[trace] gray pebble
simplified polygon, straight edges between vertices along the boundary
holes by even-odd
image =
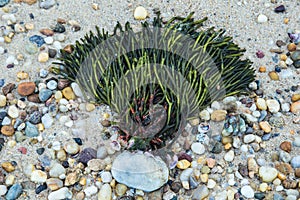
[[[50,80],[47,84],[47,88],[51,90],[55,90],[57,87],[57,82],[54,80]]]
[[[35,126],[29,122],[26,122],[25,135],[28,137],[35,137],[39,135],[39,132],[37,128],[35,127],[37,126]]]
[[[39,8],[48,9],[52,7],[56,4],[56,1],[54,0],[44,0],[42,1],[41,1],[39,5],[41,7]]]
[[[13,185],[8,191],[6,195],[6,199],[9,200],[14,200],[18,198],[22,193],[23,189],[21,185],[22,184],[17,183]]]
[[[40,90],[39,95],[40,100],[43,102],[47,101],[51,96],[52,95],[52,91],[48,89],[46,89],[44,88]]]

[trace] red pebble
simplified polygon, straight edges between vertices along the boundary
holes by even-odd
[[[22,147],[18,148],[18,151],[22,153],[23,154],[27,154],[27,149],[25,147]]]

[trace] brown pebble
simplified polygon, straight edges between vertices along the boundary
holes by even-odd
[[[299,101],[292,103],[290,107],[291,112],[296,113],[294,114],[300,113],[300,101]]]
[[[266,121],[263,121],[259,123],[260,128],[266,133],[270,133],[271,132],[271,128],[270,124]]]
[[[31,5],[36,3],[38,1],[36,0],[22,0],[23,2],[28,4]]]
[[[281,40],[277,40],[276,43],[277,46],[280,47],[285,46],[287,44],[285,42]]]
[[[291,142],[285,141],[281,143],[280,146],[281,149],[289,153],[291,152],[292,145]]]
[[[286,54],[282,54],[281,53],[280,58],[282,61],[286,61],[287,59],[287,55]]]
[[[225,120],[227,113],[227,111],[225,110],[215,110],[211,115],[211,120],[214,121],[221,121]]]
[[[13,83],[9,83],[3,87],[2,90],[3,94],[6,95],[12,91],[15,87],[15,84]]]
[[[39,98],[39,95],[37,94],[31,94],[33,95],[29,95],[27,98],[28,101],[36,103],[40,103],[41,102]]]
[[[73,51],[73,47],[70,45],[68,45],[64,47],[63,50],[68,53],[71,54]]]
[[[277,170],[285,175],[287,175],[293,172],[293,169],[290,164],[286,163],[277,163],[275,166],[275,167]]]
[[[288,51],[293,52],[294,50],[295,52],[297,48],[296,44],[292,43],[288,44],[287,47]]]
[[[3,162],[1,165],[1,166],[5,171],[9,173],[14,171],[15,169],[15,168],[12,164],[11,162]]]
[[[266,67],[264,66],[260,66],[259,68],[259,72],[263,73],[266,72]]]
[[[20,83],[18,86],[17,91],[21,96],[27,96],[31,94],[35,91],[35,88],[36,86],[34,82],[22,82],[24,83]]]
[[[272,81],[273,80],[278,81],[279,79],[279,75],[274,71],[270,71],[272,72],[268,72],[270,73],[268,74]]]
[[[2,134],[6,136],[12,136],[13,135],[15,131],[13,126],[9,125],[4,125],[6,126],[2,126],[1,131]]]
[[[40,33],[47,36],[53,36],[54,35],[54,31],[50,29],[46,28],[42,29],[41,28]]]
[[[103,120],[102,122],[101,120],[101,124],[103,127],[107,127],[111,126],[111,122],[108,120]]]
[[[289,180],[284,180],[282,183],[283,187],[286,189],[293,189],[297,188],[297,181]]]
[[[299,100],[300,100],[300,94],[294,94],[291,99],[292,99],[293,102],[295,102]]]
[[[58,17],[57,22],[61,24],[66,24],[66,20],[61,18],[59,18]]]
[[[295,171],[295,176],[298,178],[300,178],[300,168],[296,168]]]
[[[61,90],[65,88],[70,85],[71,81],[70,83],[70,80],[66,79],[60,79],[59,78],[57,87],[60,91]]]

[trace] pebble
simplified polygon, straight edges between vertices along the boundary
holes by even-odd
[[[50,178],[46,180],[47,187],[51,190],[54,191],[59,189],[63,187],[63,181],[59,180],[61,179],[55,178]]]
[[[50,169],[49,174],[52,178],[57,178],[61,176],[61,175],[66,173],[66,169],[60,164],[58,163],[54,163]]]
[[[70,141],[66,143],[65,142],[64,149],[68,154],[73,155],[77,154],[78,153],[80,149],[79,145],[75,142],[74,141]]]
[[[110,183],[112,180],[112,176],[110,172],[102,172],[101,174],[101,178],[103,183]]]
[[[35,126],[29,122],[26,122],[25,135],[28,137],[37,137],[39,134],[39,132],[36,126]]]
[[[1,133],[6,136],[12,136],[15,132],[14,127],[9,125],[5,125],[1,127]]]
[[[241,188],[241,193],[244,197],[249,198],[254,198],[254,192],[252,188],[248,185],[246,185]]]
[[[45,43],[48,44],[53,44],[54,40],[53,37],[47,37],[45,38],[44,39]]]
[[[122,196],[126,193],[127,189],[127,186],[123,184],[117,184],[115,190],[115,191],[117,195],[118,196]]]
[[[250,134],[246,135],[245,135],[243,139],[244,143],[248,144],[254,141],[256,137],[254,136],[256,135]]]
[[[205,150],[205,148],[203,144],[199,143],[193,143],[191,146],[191,150],[195,153],[199,155],[200,155],[204,154]]]
[[[104,169],[106,165],[104,161],[100,159],[92,159],[88,161],[87,166],[88,166],[90,170],[95,171],[99,171]]]
[[[262,166],[262,167],[259,168],[259,176],[263,179],[261,180],[268,183],[271,182],[277,177],[278,173],[278,172],[275,168]]]
[[[262,98],[258,98],[256,101],[256,105],[259,110],[267,110],[267,106],[266,101]]]
[[[83,164],[87,164],[89,160],[95,159],[97,156],[97,151],[95,149],[91,148],[86,148],[82,150],[79,155],[79,162],[82,162]]]
[[[57,87],[57,82],[55,80],[51,80],[46,84],[48,89],[53,90],[55,90]]]
[[[219,122],[220,121],[221,121],[225,120],[227,113],[227,111],[225,110],[216,110],[212,112],[211,116],[211,120]]]
[[[1,166],[5,171],[9,173],[14,171],[15,170],[15,166],[13,166],[11,162],[3,162],[1,165]]]
[[[300,113],[300,101],[296,102],[295,102],[291,104],[290,108],[291,112],[296,113],[294,114]]]
[[[84,189],[84,192],[87,197],[90,197],[94,195],[98,192],[98,188],[96,186],[92,185]]]
[[[62,187],[64,188],[60,188],[59,190],[51,192],[50,194],[49,192],[48,199],[49,200],[59,200],[68,199],[72,199],[73,194],[72,193],[67,187]]]
[[[48,52],[41,52],[38,56],[38,62],[43,63],[47,62],[49,60],[49,56]]]
[[[39,7],[44,9],[48,9],[52,7],[56,4],[56,1],[54,0],[42,0],[44,1],[40,1],[39,6]]]
[[[232,162],[234,159],[234,152],[235,151],[231,150],[227,152],[224,157],[224,160],[228,162]]]
[[[200,115],[200,117],[201,119],[206,121],[210,120],[210,113],[206,110],[202,110],[199,115]]]
[[[27,96],[31,94],[35,91],[35,88],[36,86],[34,82],[22,82],[24,83],[20,83],[17,88],[17,91],[19,95],[23,96]]]
[[[54,120],[49,113],[45,114],[41,119],[42,123],[43,123],[45,129],[46,128],[47,129],[51,127],[54,121]]]
[[[14,105],[10,106],[9,105],[8,111],[8,115],[12,118],[18,118],[19,116],[19,112],[18,108]]]
[[[22,193],[23,192],[23,188],[21,184],[17,183],[13,185],[12,185],[7,192],[6,197],[5,195],[6,199],[7,200],[16,200]]]
[[[44,43],[45,44],[44,38],[42,36],[36,35],[34,35],[30,37],[29,40],[31,42],[37,45],[37,47],[41,47]],[[34,49],[30,49],[32,50]],[[31,52],[33,51],[29,51]],[[37,49],[36,50],[37,52]]]
[[[268,17],[266,15],[262,14],[260,14],[257,18],[257,22],[260,23],[266,23],[268,21]]]
[[[300,156],[296,156],[292,158],[291,162],[291,166],[295,169],[296,168],[300,168]]]
[[[192,200],[202,200],[209,196],[209,191],[207,187],[208,186],[202,185],[201,186],[197,188],[194,192],[192,196]]]
[[[279,76],[277,72],[273,71],[269,72],[268,74],[271,80],[278,81],[279,80]]]
[[[38,183],[42,183],[46,182],[47,178],[47,173],[40,170],[34,170],[31,174],[30,180],[33,182]]]
[[[181,169],[185,169],[189,168],[191,164],[188,160],[185,159],[178,161],[177,166],[176,164],[177,168]]]
[[[63,89],[62,92],[63,96],[68,100],[70,100],[75,99],[75,95],[71,87],[67,87]]]
[[[0,196],[1,196],[5,195],[7,191],[7,187],[4,185],[0,185]]]
[[[9,0],[0,0],[0,7],[4,7],[6,5],[11,1]]]
[[[263,121],[259,123],[260,128],[266,133],[270,133],[271,132],[271,128],[270,124],[266,121]]]
[[[97,158],[102,159],[104,159],[108,154],[107,155],[107,151],[105,147],[106,146],[102,146],[98,148],[97,151]]]
[[[281,149],[289,153],[291,152],[292,145],[291,142],[287,141],[285,141],[281,143],[280,146]]]
[[[128,186],[148,192],[153,191],[159,188],[163,185],[168,181],[169,172],[168,168],[164,162],[158,157],[154,157],[148,156],[144,154],[135,153],[131,153],[125,150],[124,152],[117,156],[115,160],[113,161],[111,173],[118,183],[122,183]],[[141,183],[140,179],[141,174],[144,178]],[[126,163],[126,165],[123,164]]]
[[[83,97],[83,95],[82,90],[81,90],[79,85],[77,83],[73,82],[72,84],[71,82],[71,87],[74,93],[77,97]]]
[[[300,136],[296,136],[294,139],[293,144],[295,147],[300,147]]]
[[[140,6],[139,6],[135,8],[134,14],[134,18],[137,20],[142,20],[146,19],[147,15],[148,15],[147,11],[144,7]]]
[[[271,113],[277,113],[280,109],[280,105],[278,101],[277,100],[273,100],[273,99],[271,100],[266,100],[266,102],[268,109]]]
[[[49,70],[41,69],[40,68],[39,76],[42,78],[46,78],[47,77],[49,72],[47,71]]]
[[[209,179],[207,183],[207,188],[212,189],[216,186],[217,183],[213,180],[211,179]]]
[[[99,193],[98,194],[98,200],[111,200],[112,198],[112,190],[110,185],[108,184],[104,184],[100,189]]]
[[[44,102],[48,100],[52,95],[52,91],[50,89],[42,88],[39,92],[39,98],[41,102]]]

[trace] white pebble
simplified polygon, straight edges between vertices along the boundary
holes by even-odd
[[[54,41],[53,37],[49,37],[51,36],[44,38],[45,43],[48,44],[52,44]]]
[[[257,22],[260,23],[264,23],[268,21],[268,17],[266,15],[262,14],[260,14],[257,19]]]

